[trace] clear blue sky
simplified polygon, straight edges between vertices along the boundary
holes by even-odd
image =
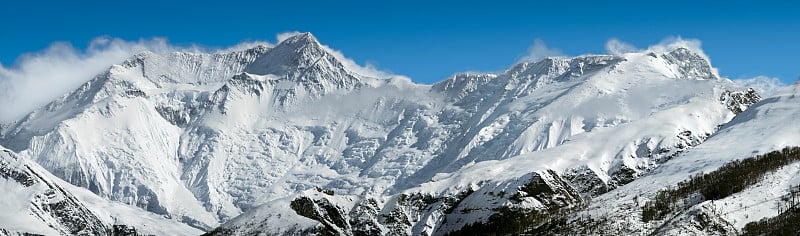
[[[380,69],[409,76],[417,82],[430,83],[441,80],[455,72],[468,71],[497,71],[508,67],[523,55],[536,38],[542,39],[549,47],[558,48],[568,55],[588,53],[604,53],[604,43],[612,36],[641,48],[657,43],[669,35],[700,39],[706,52],[724,77],[741,78],[763,75],[780,78],[786,82],[795,81],[800,73],[800,6],[791,2],[754,1],[746,3],[723,1],[716,3],[698,3],[694,1],[549,1],[540,3],[503,1],[468,2],[386,1],[352,2],[330,1],[321,2],[288,0],[256,3],[229,0],[174,3],[169,1],[1,1],[0,6],[0,62],[9,68],[20,54],[42,50],[55,41],[67,41],[79,48],[85,48],[90,40],[99,36],[108,36],[131,40],[164,36],[174,45],[198,44],[209,47],[224,47],[248,40],[274,40],[276,33],[291,31],[306,31],[314,33],[323,43],[341,51],[361,64],[369,61]]]

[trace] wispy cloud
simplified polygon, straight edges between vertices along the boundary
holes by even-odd
[[[666,53],[679,48],[684,48],[689,49],[696,53],[705,59],[710,61],[708,57],[702,49],[702,42],[697,39],[686,39],[679,36],[669,36],[658,43],[647,47],[646,49],[640,49],[629,43],[616,38],[611,38],[606,42],[605,47],[607,53],[614,55],[619,55],[627,53],[646,53],[650,52],[661,53]]]
[[[286,32],[279,33],[276,35],[276,39],[277,39],[276,43],[280,43],[289,38],[296,35],[301,34],[302,34],[302,32],[296,31],[290,31]]]
[[[253,47],[257,44],[271,44],[264,42],[245,42],[226,48],[213,50],[197,46],[177,47],[172,45],[164,38],[143,39],[136,41],[128,41],[116,38],[106,37],[99,37],[92,40],[86,49],[79,49],[66,42],[55,42],[42,51],[25,54],[20,56],[13,65],[7,66],[0,64],[0,106],[3,110],[0,114],[0,122],[6,122],[18,119],[35,109],[74,89],[110,67],[112,64],[119,63],[137,53],[148,51],[159,53],[164,53],[178,51],[203,52],[217,52],[237,50]]]
[[[527,53],[518,60],[518,62],[533,62],[541,60],[547,57],[552,57],[563,56],[565,55],[560,49],[556,48],[550,48],[545,44],[543,40],[539,39],[535,39],[533,44],[528,48]]]
[[[380,69],[369,63],[365,63],[364,67],[357,63],[352,59],[345,56],[341,51],[335,50],[331,48],[326,45],[321,46],[330,53],[347,68],[351,71],[357,74],[368,77],[386,79],[396,77],[405,77],[405,76],[394,74]]]
[[[605,47],[606,51],[610,54],[615,55],[621,55],[627,53],[631,53],[643,51],[630,44],[622,41],[616,38],[611,38],[606,42]]]
[[[780,90],[786,86],[780,79],[772,77],[762,76],[757,76],[757,77],[741,79],[737,79],[731,80],[744,88],[752,88],[756,90],[760,94],[765,97],[771,95]]]
[[[134,53],[144,51],[168,51],[173,49],[164,38],[157,38],[132,42],[108,37],[99,37],[90,42],[89,46],[84,50],[77,49],[68,43],[60,42],[54,43],[43,51],[22,55],[12,67],[0,66],[0,107],[4,107],[0,117],[0,121],[7,121],[19,118],[34,109],[75,88],[95,75],[106,69],[113,63],[119,63]]]

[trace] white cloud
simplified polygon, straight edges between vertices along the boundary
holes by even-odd
[[[389,72],[384,71],[377,69],[374,65],[367,63],[363,66],[362,66],[357,63],[352,59],[344,56],[342,52],[335,50],[331,48],[326,45],[321,45],[324,49],[330,53],[339,61],[349,70],[355,73],[363,76],[375,78],[386,79],[394,77],[399,77],[402,75],[396,75]]]
[[[6,122],[18,119],[35,109],[78,87],[98,74],[109,68],[112,64],[119,63],[137,53],[147,51],[162,53],[178,51],[203,52],[208,50],[194,45],[187,47],[177,47],[170,45],[165,38],[142,39],[137,41],[129,41],[105,36],[92,39],[85,50],[78,49],[66,42],[55,42],[42,51],[24,54],[20,56],[12,66],[0,65],[0,106],[4,112],[0,112],[0,122]],[[233,47],[241,47],[254,43],[246,42]]]
[[[616,38],[611,38],[606,42],[605,47],[606,51],[611,54],[614,55],[621,55],[627,53],[641,52],[640,51],[642,50],[637,48],[631,44],[624,42]]]
[[[174,50],[163,38],[157,38],[133,42],[109,37],[100,37],[91,41],[86,50],[78,50],[68,43],[57,42],[40,52],[25,54],[19,57],[13,66],[0,68],[0,105],[3,111],[0,115],[0,121],[8,121],[20,118],[35,108],[43,105],[77,87],[97,74],[108,68],[111,64],[120,62],[137,52],[148,51],[160,52]]]
[[[608,53],[614,55],[620,55],[626,53],[646,53],[653,52],[659,54],[667,53],[679,48],[685,48],[691,50],[710,62],[709,58],[702,49],[702,42],[697,39],[685,39],[679,36],[668,36],[660,42],[654,45],[649,46],[647,49],[641,49],[637,48],[631,44],[616,38],[612,38],[607,41],[605,45],[605,48]]]
[[[547,57],[553,57],[564,56],[561,50],[556,48],[550,48],[540,39],[535,39],[533,45],[528,48],[527,54],[520,58],[519,62],[533,62],[541,60]]]
[[[760,94],[764,97],[771,95],[780,90],[786,86],[780,79],[772,77],[762,76],[758,76],[753,78],[741,79],[736,79],[732,81],[741,86],[747,88],[753,88]]]
[[[288,32],[278,33],[276,36],[277,42],[275,43],[280,43],[289,38],[296,35],[301,34],[301,32],[295,31],[290,31]]]

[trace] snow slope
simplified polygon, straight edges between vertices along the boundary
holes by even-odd
[[[36,206],[42,204],[40,199],[47,199],[45,193],[49,189],[51,194],[57,193],[44,184],[39,182],[36,175],[30,172],[24,164],[24,160],[20,160],[7,149],[0,150],[2,177],[0,184],[4,190],[3,195],[2,207],[3,211],[0,211],[0,221],[3,229],[12,232],[26,232],[42,234],[53,234],[66,233],[72,231],[69,227],[60,224],[59,217],[42,211],[40,206]],[[87,219],[90,219],[94,216],[88,216]],[[62,199],[55,199],[56,202]]]
[[[616,55],[588,55],[571,58],[549,58],[536,62],[522,62],[498,74],[462,73],[433,85],[418,85],[401,76],[366,74],[305,32],[287,39],[273,47],[259,46],[244,51],[209,54],[179,52],[169,54],[141,53],[88,81],[83,86],[0,130],[0,142],[66,181],[102,198],[134,206],[208,231],[227,221],[217,232],[305,232],[318,229],[346,233],[355,231],[409,234],[447,233],[492,216],[497,207],[508,206],[523,209],[540,209],[580,205],[583,198],[600,195],[629,182],[675,158],[680,153],[698,144],[759,98],[753,91],[744,91],[728,79],[720,79],[703,54],[678,45],[664,50]],[[520,190],[536,182],[556,193],[542,197]]]
[[[135,207],[103,199],[84,189],[73,186],[53,176],[35,163],[30,162],[7,149],[0,147],[0,184],[4,190],[2,194],[2,204],[0,214],[0,228],[7,233],[31,233],[47,235],[106,234],[111,232],[112,225],[127,225],[135,228],[138,233],[164,235],[193,235],[203,232],[173,220],[168,220],[153,213],[147,212]]]
[[[714,171],[724,164],[736,160],[750,157],[787,147],[800,146],[800,124],[796,119],[800,113],[800,85],[796,84],[784,89],[754,105],[726,124],[705,142],[666,163],[651,173],[594,200],[586,214],[599,218],[618,219],[607,228],[627,228],[629,233],[634,232],[643,233],[654,230],[661,226],[658,222],[647,224],[641,222],[641,208],[635,206],[634,197],[639,203],[653,198],[657,191],[667,186],[673,186],[693,175]],[[777,215],[780,198],[789,192],[790,188],[799,184],[800,164],[795,163],[768,174],[757,184],[721,200],[701,202],[696,208],[702,208],[705,213],[719,218],[720,224],[730,224],[732,229],[741,230],[747,223]],[[693,234],[700,233],[698,227],[682,227],[672,233]],[[688,220],[678,225],[691,224]],[[621,211],[615,209],[627,209]]]

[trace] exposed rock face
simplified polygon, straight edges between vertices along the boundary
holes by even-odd
[[[745,91],[724,91],[720,99],[723,103],[727,105],[730,110],[736,114],[740,114],[742,112],[750,106],[756,103],[761,100],[761,97],[754,89],[750,88]]]
[[[693,52],[689,49],[681,47],[661,56],[666,59],[671,64],[678,69],[680,75],[685,78],[690,79],[704,79],[715,78],[716,76],[709,62],[700,55]]]
[[[349,234],[352,230],[348,222],[345,218],[346,215],[342,209],[323,198],[315,201],[308,197],[301,197],[292,201],[290,206],[297,214],[319,221],[325,226],[325,230],[334,234],[342,235]]]

